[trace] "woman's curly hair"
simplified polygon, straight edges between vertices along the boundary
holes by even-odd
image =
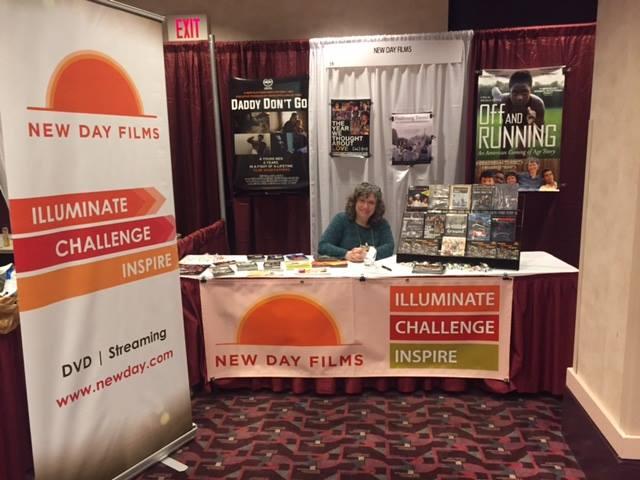
[[[382,221],[385,211],[385,205],[382,196],[381,190],[378,186],[367,182],[363,182],[356,186],[353,193],[347,198],[347,202],[345,208],[345,213],[351,221],[355,221],[356,217],[355,205],[359,198],[366,198],[371,194],[373,194],[376,200],[376,204],[375,211],[369,219],[368,224],[374,226],[378,224]]]

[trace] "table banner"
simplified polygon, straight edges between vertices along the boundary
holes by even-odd
[[[331,279],[242,279],[215,280],[200,284],[208,375],[213,378],[238,377],[329,377],[410,376],[434,376],[509,379],[509,354],[511,319],[512,281],[499,278],[406,278],[358,280],[353,278]]]
[[[0,45],[0,64],[6,67],[0,77],[0,107],[17,278],[25,372],[35,475],[38,479],[113,478],[129,476],[154,460],[155,456],[193,435],[179,284],[161,23],[89,1],[48,2],[43,0],[0,2],[0,29],[8,40]]]

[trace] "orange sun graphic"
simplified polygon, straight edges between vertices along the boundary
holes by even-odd
[[[237,334],[237,344],[262,345],[315,346],[341,345],[341,340],[339,331],[333,318],[324,308],[311,300],[302,296],[286,294],[274,296],[262,301],[249,310],[240,323]]]
[[[113,59],[102,53],[94,51],[78,51],[67,56],[59,63],[51,77],[47,90],[46,108],[28,107],[32,110],[45,110],[61,112],[99,114],[108,115],[156,117],[144,114],[142,102],[138,91],[134,83],[124,68]]]

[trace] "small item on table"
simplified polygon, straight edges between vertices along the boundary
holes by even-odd
[[[179,264],[179,274],[187,276],[196,276],[202,274],[210,265],[196,264]]]
[[[282,268],[282,263],[279,261],[268,261],[268,260],[264,262],[263,267],[264,270],[281,270]]]
[[[348,267],[348,260],[324,256],[320,256],[312,262],[312,267],[316,268],[317,267],[344,268]]]
[[[482,263],[473,265],[468,263],[448,263],[445,267],[449,270],[458,270],[470,272],[487,272],[491,270],[491,269],[486,263]]]
[[[442,274],[446,271],[444,265],[440,262],[423,262],[415,262],[411,273],[418,274]]]
[[[239,262],[235,265],[238,271],[253,271],[258,270],[257,263],[253,261],[249,261],[245,262]]]
[[[364,247],[366,252],[365,256],[364,261],[365,266],[370,266],[374,265],[377,253],[377,249],[373,246],[370,246],[366,243]]]
[[[306,254],[302,253],[296,253],[292,254],[289,254],[285,255],[285,259],[289,261],[304,261],[308,260],[308,258]]]
[[[232,269],[227,265],[222,265],[224,266],[214,266],[211,270],[214,277],[227,276],[231,275],[235,275],[235,271]]]
[[[236,264],[236,261],[234,260],[223,260],[215,262],[212,263],[212,267],[216,268],[219,267],[229,267]]]
[[[311,261],[307,258],[306,260],[300,261],[287,261],[285,262],[285,266],[286,270],[290,271],[299,270],[308,270],[312,268]]]

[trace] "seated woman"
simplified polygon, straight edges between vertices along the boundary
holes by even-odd
[[[345,211],[336,215],[322,235],[319,242],[319,254],[339,258],[343,258],[352,262],[363,262],[367,253],[367,246],[375,246],[377,253],[375,258],[380,259],[393,255],[394,245],[394,240],[389,224],[383,217],[385,209],[381,191],[378,186],[365,182],[356,186],[353,194],[348,197]]]

